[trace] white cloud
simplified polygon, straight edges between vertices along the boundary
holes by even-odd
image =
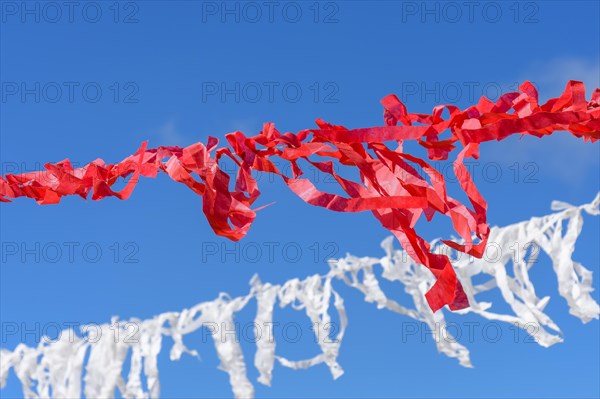
[[[485,160],[500,162],[505,165],[511,165],[516,162],[522,165],[528,162],[535,162],[540,169],[540,173],[553,176],[561,182],[570,187],[577,187],[589,181],[590,173],[597,169],[600,163],[600,149],[598,143],[593,144],[574,137],[566,132],[556,132],[552,136],[540,138],[514,136],[493,145],[483,147]],[[591,94],[595,88],[600,87],[600,63],[598,59],[570,57],[561,57],[543,61],[533,62],[524,72],[520,81],[529,80],[536,84],[540,97],[540,103],[545,103],[548,99],[559,96],[563,92],[568,81],[573,80],[583,81],[586,86],[586,97],[591,99]]]
[[[535,163],[537,169],[536,176],[541,177],[545,180],[551,178],[556,180],[568,187],[577,188],[590,181],[595,172],[600,166],[600,152],[599,143],[585,142],[566,132],[558,131],[550,136],[539,138],[517,135],[498,142],[488,144],[484,143],[482,149],[482,161],[497,162],[507,168],[516,163],[521,169],[529,162]]]
[[[155,130],[155,134],[159,137],[162,145],[173,146],[181,146],[185,144],[186,140],[185,135],[181,134],[177,128],[174,120],[169,120],[161,126]]]
[[[570,80],[577,80],[585,83],[587,91],[588,98],[594,89],[600,86],[600,62],[598,58],[594,59],[589,59],[573,57],[561,57],[543,61],[538,61],[531,64],[527,71],[527,75],[522,80],[527,79],[531,80],[538,87],[541,99],[546,99],[557,96],[564,90],[566,83]]]

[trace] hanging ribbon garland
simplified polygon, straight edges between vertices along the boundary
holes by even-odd
[[[448,240],[442,242],[459,251],[481,258],[490,232],[486,219],[487,204],[477,189],[464,164],[464,158],[479,158],[479,143],[494,140],[501,140],[513,134],[526,134],[542,137],[559,130],[568,131],[573,135],[594,142],[600,138],[600,89],[595,90],[590,101],[586,100],[584,83],[570,80],[561,96],[539,105],[537,91],[529,81],[521,85],[518,92],[504,94],[495,103],[482,96],[479,103],[464,110],[448,105],[435,106],[431,114],[408,113],[406,107],[395,95],[383,98],[385,126],[351,129],[317,120],[318,129],[303,130],[297,133],[280,133],[272,123],[265,123],[262,131],[250,138],[238,131],[225,135],[228,146],[218,148],[218,140],[210,136],[206,144],[198,143],[185,147],[160,147],[150,150],[144,142],[136,153],[115,164],[107,164],[99,159],[75,169],[68,160],[45,165],[45,171],[3,176],[0,180],[0,202],[10,202],[9,198],[29,197],[41,204],[57,204],[63,196],[76,195],[87,198],[91,191],[93,201],[113,196],[124,201],[130,196],[140,176],[153,177],[160,171],[188,187],[203,199],[203,211],[216,234],[237,241],[246,236],[258,209],[251,208],[261,193],[251,171],[277,174],[294,193],[307,203],[338,212],[371,211],[384,227],[394,234],[414,261],[430,269],[437,281],[425,296],[433,312],[448,304],[453,311],[469,307],[468,299],[447,256],[433,253],[430,245],[413,228],[423,213],[428,221],[438,212],[450,217],[454,228],[462,239],[460,243]],[[429,160],[446,160],[458,142],[463,145],[454,162],[454,172],[473,209],[447,195],[444,177],[425,160],[402,152],[402,143],[407,140],[414,140],[427,149]],[[348,196],[322,192],[307,178],[298,164],[300,160],[306,161],[322,172],[332,176]],[[229,157],[239,166],[234,188],[230,190],[230,176],[218,167],[222,157]],[[360,182],[345,179],[335,172],[333,161],[357,168],[360,173]],[[292,176],[283,174],[270,158],[274,157],[287,161],[291,168]],[[129,176],[129,180],[121,191],[110,188],[120,179]],[[449,129],[451,138],[440,139],[440,135]],[[412,164],[418,165],[426,176],[421,175]],[[441,117],[448,110],[448,120]]]

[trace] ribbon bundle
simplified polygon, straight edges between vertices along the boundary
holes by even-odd
[[[280,176],[290,189],[307,203],[339,212],[371,211],[384,227],[394,234],[413,259],[428,268],[437,280],[425,296],[433,312],[447,304],[453,311],[470,306],[467,297],[447,256],[433,253],[430,245],[413,228],[423,213],[428,221],[438,212],[449,217],[462,242],[444,241],[449,247],[478,257],[482,256],[489,234],[486,213],[487,204],[475,186],[463,162],[466,157],[479,157],[479,143],[503,139],[513,134],[528,134],[541,137],[562,129],[594,143],[600,136],[600,89],[595,89],[590,102],[586,100],[583,82],[570,81],[561,96],[539,105],[537,90],[529,81],[520,86],[520,92],[507,93],[494,102],[484,97],[475,105],[464,110],[448,105],[436,106],[430,114],[409,113],[396,96],[390,95],[383,99],[385,126],[351,129],[317,120],[318,128],[281,134],[272,123],[265,123],[262,131],[250,138],[238,131],[225,136],[229,146],[218,148],[218,139],[209,136],[207,144],[197,143],[184,148],[174,147],[147,148],[146,143],[133,155],[116,164],[107,164],[99,159],[75,169],[68,160],[45,165],[46,171],[4,176],[0,181],[0,201],[9,202],[8,198],[29,197],[41,204],[56,204],[65,195],[78,195],[85,198],[92,192],[92,200],[113,196],[123,200],[129,197],[140,176],[155,177],[160,170],[203,197],[203,211],[216,234],[236,241],[245,236],[256,216],[256,210],[252,206],[260,194],[256,180],[252,176],[252,171],[273,173]],[[474,209],[447,195],[444,177],[425,160],[402,152],[402,143],[407,140],[415,140],[427,150],[429,160],[446,160],[459,140],[463,146],[454,163],[454,173]],[[322,172],[331,175],[349,197],[319,191],[306,177],[298,163],[303,159]],[[239,166],[234,188],[230,190],[230,176],[217,166],[222,157],[230,157]],[[335,172],[333,161],[357,168],[360,173],[360,183],[342,177]],[[284,175],[272,160],[273,156],[290,163],[292,176]],[[122,191],[114,191],[111,187],[120,179],[132,175]],[[440,139],[441,134],[450,129],[450,138]],[[417,165],[427,176],[421,175],[413,165]],[[443,111],[448,111],[450,117],[443,119]],[[480,240],[473,243],[473,234]],[[387,147],[390,141],[396,148]]]
[[[145,320],[133,319],[83,327],[80,334],[71,330],[62,331],[56,339],[45,337],[34,347],[21,343],[13,350],[0,349],[0,389],[6,386],[11,368],[22,386],[25,398],[71,397],[112,398],[117,390],[123,398],[156,398],[160,397],[159,354],[171,339],[170,360],[179,360],[184,353],[199,356],[198,352],[184,343],[204,328],[209,329],[220,363],[219,368],[228,374],[234,397],[253,398],[256,390],[248,376],[249,362],[240,343],[243,337],[235,328],[237,314],[256,299],[255,334],[249,341],[255,342],[254,364],[259,373],[258,382],[271,386],[276,364],[296,370],[325,364],[336,379],[344,373],[338,359],[350,315],[344,304],[344,285],[360,291],[367,302],[422,323],[432,333],[439,353],[456,359],[463,367],[472,367],[469,350],[451,332],[443,311],[433,313],[422,296],[435,282],[435,278],[402,251],[393,248],[391,236],[381,243],[386,255],[380,258],[349,255],[329,261],[329,271],[323,275],[315,274],[301,280],[296,278],[280,284],[262,283],[256,275],[252,280],[249,294],[235,297],[222,293],[214,300],[203,302],[179,312],[166,312]],[[520,328],[541,346],[548,347],[563,341],[561,330],[544,310],[551,297],[538,297],[529,270],[538,263],[540,253],[547,255],[556,273],[559,294],[566,300],[570,313],[585,323],[599,318],[600,308],[592,295],[592,272],[572,258],[583,224],[583,214],[600,216],[600,192],[591,203],[575,206],[557,201],[552,204],[554,213],[507,226],[491,228],[488,248],[496,247],[497,252],[481,259],[460,255],[453,261],[472,306],[458,313],[474,313],[488,320],[508,323]],[[319,353],[313,358],[294,360],[282,357],[273,329],[277,306],[303,311],[310,320]],[[404,307],[389,296],[383,281],[399,283],[415,305]],[[495,291],[502,293],[493,303],[481,301],[483,295]],[[438,242],[431,242],[434,253],[448,252],[449,248]],[[335,337],[331,337],[330,323],[337,318],[340,322]],[[380,339],[378,334],[364,339]],[[332,302],[338,316],[333,316]],[[498,312],[504,307],[511,310]]]

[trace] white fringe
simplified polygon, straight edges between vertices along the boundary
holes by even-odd
[[[124,398],[158,398],[160,390],[157,357],[161,350],[163,337],[170,336],[174,341],[170,354],[171,360],[178,360],[184,352],[197,357],[197,351],[186,348],[182,337],[205,327],[211,331],[222,371],[227,371],[235,398],[250,398],[254,396],[254,387],[247,377],[246,364],[239,341],[233,332],[235,315],[253,299],[257,301],[256,326],[261,327],[261,337],[257,337],[254,364],[260,374],[258,382],[270,386],[275,360],[291,369],[302,369],[325,363],[335,380],[344,373],[337,359],[347,322],[343,299],[332,287],[332,280],[340,280],[364,293],[366,301],[427,324],[433,333],[439,351],[458,360],[462,366],[471,367],[468,349],[454,340],[446,328],[443,311],[432,313],[423,296],[434,282],[433,275],[425,268],[414,263],[404,251],[392,249],[393,240],[390,236],[381,243],[387,255],[382,258],[348,256],[329,262],[330,270],[326,275],[313,275],[303,280],[293,279],[281,285],[262,283],[256,275],[252,280],[250,293],[242,297],[232,298],[223,293],[216,299],[179,312],[164,313],[147,320],[113,321],[94,329],[83,327],[80,336],[66,329],[55,342],[45,339],[34,349],[21,343],[12,351],[0,349],[0,387],[4,388],[11,367],[21,382],[25,398],[76,398],[84,395],[89,398],[113,398],[117,388]],[[600,308],[592,296],[592,273],[571,258],[583,223],[582,210],[591,215],[599,215],[600,193],[593,202],[578,207],[555,201],[551,206],[557,213],[504,227],[492,229],[484,259],[477,259],[451,251],[444,244],[434,243],[435,250],[457,256],[453,262],[472,307],[456,313],[474,312],[487,319],[512,323],[522,328],[542,346],[547,347],[562,341],[559,328],[543,311],[550,297],[538,298],[529,277],[529,270],[535,263],[541,248],[550,258],[557,276],[560,295],[567,300],[571,313],[586,323],[599,317]],[[289,305],[296,310],[303,310],[311,321],[321,354],[306,360],[290,360],[276,355],[272,328],[274,307],[278,301],[281,308]],[[405,308],[385,295],[372,268],[376,265],[383,267],[381,277],[390,281],[399,281],[414,301],[415,309]],[[476,295],[497,287],[515,314],[499,314],[491,311],[492,303],[477,301]],[[339,316],[340,329],[335,339],[329,337],[331,300]],[[472,278],[480,274],[489,275],[490,279],[482,284],[473,284]],[[122,371],[127,354],[131,354],[128,374],[125,379]],[[513,263],[513,278],[508,274],[508,263]],[[134,335],[129,329],[132,322],[138,327]],[[85,356],[89,350],[89,357],[84,367]],[[563,222],[568,224],[563,232]],[[217,328],[226,333],[216,333]]]

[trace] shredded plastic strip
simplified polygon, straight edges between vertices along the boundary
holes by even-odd
[[[11,368],[20,380],[25,398],[66,397],[113,398],[117,389],[124,398],[158,398],[160,393],[157,357],[161,350],[164,337],[170,337],[174,343],[170,352],[170,360],[178,360],[184,352],[198,357],[198,351],[187,349],[182,338],[204,327],[212,334],[221,369],[227,373],[236,398],[253,398],[255,388],[248,378],[246,362],[237,337],[232,335],[235,315],[254,298],[257,302],[255,325],[262,329],[261,339],[257,339],[254,364],[259,372],[258,382],[265,385],[271,384],[275,363],[298,370],[325,363],[335,379],[344,373],[337,359],[348,321],[342,297],[333,287],[332,282],[339,281],[362,292],[366,301],[376,303],[379,309],[386,309],[425,323],[432,332],[439,352],[456,359],[462,366],[471,367],[469,350],[457,341],[447,329],[443,311],[433,313],[422,295],[435,283],[435,278],[410,258],[405,251],[392,249],[393,238],[389,237],[381,243],[386,255],[381,258],[347,256],[341,259],[329,261],[330,271],[325,275],[313,275],[302,280],[294,279],[279,285],[262,283],[256,275],[251,281],[251,289],[248,295],[235,298],[222,294],[216,299],[179,312],[164,313],[147,320],[113,321],[101,326],[101,334],[96,328],[80,335],[65,329],[56,341],[43,340],[35,349],[20,343],[13,351],[2,349],[0,353],[0,386],[5,387]],[[462,312],[473,312],[487,319],[511,323],[521,328],[544,348],[562,341],[559,328],[543,311],[550,297],[538,298],[528,273],[542,250],[548,255],[556,272],[560,294],[566,301],[572,314],[585,323],[599,318],[600,308],[592,296],[592,272],[571,259],[583,222],[582,212],[599,216],[600,193],[591,203],[579,206],[558,202],[551,204],[556,213],[500,228],[492,227],[488,247],[499,252],[485,256],[494,260],[463,256],[453,262],[472,305]],[[310,359],[292,360],[276,355],[276,345],[272,329],[274,309],[276,304],[304,311],[314,327],[315,338],[322,353]],[[380,278],[401,283],[414,301],[414,308],[406,308],[387,296],[380,285]],[[477,301],[477,295],[496,288],[515,314],[493,313],[491,303]],[[332,301],[338,315],[339,331],[333,340],[327,328],[331,321],[330,306]],[[444,252],[450,248],[439,242],[431,243],[434,252]],[[490,277],[486,283],[473,284],[473,277],[484,274]],[[128,352],[130,356],[128,376],[123,375]],[[379,264],[383,272],[379,278],[372,269]],[[139,326],[132,337],[129,327],[132,322]],[[508,263],[512,263],[513,278],[509,276]],[[539,251],[526,251],[533,246],[538,246]],[[115,339],[115,330],[119,330],[121,339]],[[88,351],[90,356],[84,365],[84,359]]]
[[[125,200],[130,196],[140,176],[155,177],[160,170],[187,187],[203,198],[203,211],[216,234],[236,241],[245,236],[256,216],[256,209],[251,208],[260,194],[256,180],[251,175],[252,170],[279,175],[291,190],[307,203],[339,212],[371,211],[384,227],[394,234],[413,259],[430,270],[437,280],[425,296],[434,312],[446,305],[455,310],[469,307],[468,299],[447,256],[433,253],[428,243],[413,228],[423,213],[429,221],[437,212],[449,216],[463,243],[444,241],[455,249],[481,258],[490,231],[486,219],[487,204],[475,186],[463,162],[464,158],[479,156],[479,143],[503,139],[513,134],[526,134],[542,137],[561,129],[593,143],[600,138],[600,89],[595,89],[590,102],[586,100],[584,83],[570,80],[561,96],[540,105],[535,87],[529,82],[522,83],[518,92],[504,94],[495,103],[484,97],[475,105],[463,110],[451,105],[439,105],[429,114],[412,114],[393,94],[383,99],[385,126],[351,129],[317,120],[318,128],[282,134],[270,123],[265,123],[262,131],[250,138],[239,131],[225,135],[229,146],[218,148],[218,139],[209,136],[207,144],[197,143],[184,148],[164,146],[149,150],[145,142],[136,153],[113,165],[98,159],[81,168],[74,168],[68,159],[54,164],[45,164],[46,171],[4,176],[0,180],[0,201],[10,202],[9,198],[29,197],[41,204],[57,204],[63,196],[76,195],[86,198],[92,191],[92,200],[99,200],[110,196]],[[430,160],[446,160],[459,140],[463,146],[454,163],[454,172],[473,209],[447,195],[444,177],[424,160],[402,152],[404,140],[414,140],[427,149]],[[304,178],[299,160],[307,161],[322,172],[332,176],[349,197],[319,191],[310,180]],[[239,167],[234,189],[230,192],[230,178],[217,164],[222,157],[230,157]],[[335,172],[332,160],[360,171],[360,183],[345,179]],[[292,176],[282,174],[271,157],[277,157],[290,163]],[[111,187],[120,179],[132,175],[123,190],[114,191]],[[451,138],[440,140],[440,135],[449,129]],[[428,177],[422,176],[411,164],[417,164]],[[394,142],[395,148],[389,148],[385,142]],[[481,241],[473,244],[473,235]],[[448,110],[448,120],[441,117]]]

